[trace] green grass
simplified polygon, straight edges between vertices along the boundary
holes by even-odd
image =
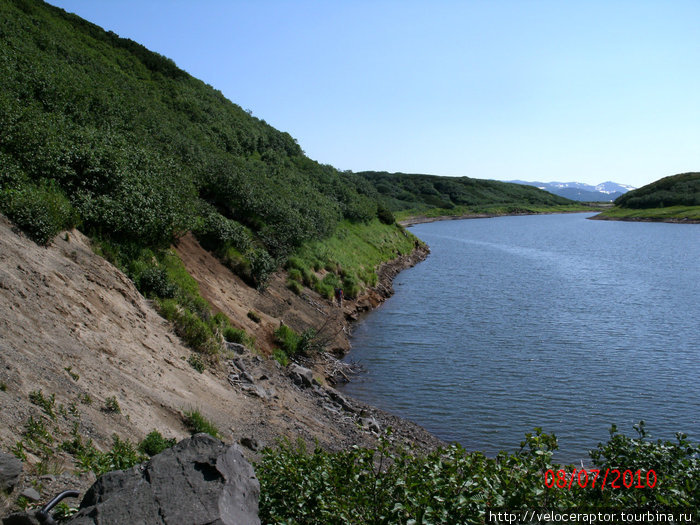
[[[209,420],[202,415],[198,409],[192,409],[191,410],[185,411],[183,419],[186,427],[193,435],[199,433],[206,433],[216,438],[220,438],[220,433],[217,427]]]
[[[700,206],[675,206],[659,208],[636,209],[616,207],[602,212],[600,216],[616,219],[634,219],[662,221],[663,220],[684,220],[700,221]]]
[[[329,238],[305,243],[288,260],[287,266],[290,279],[290,286],[297,288],[293,283],[300,283],[313,288],[329,300],[333,298],[334,287],[342,287],[346,298],[355,298],[365,287],[377,285],[376,269],[380,264],[410,253],[420,241],[414,235],[395,224],[387,225],[375,219],[366,223],[352,223],[344,220]]]

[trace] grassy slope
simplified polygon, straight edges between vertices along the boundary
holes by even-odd
[[[605,218],[627,220],[678,221],[700,221],[700,173],[685,173],[664,178],[636,190],[631,191],[615,200],[615,207],[600,214],[599,218]]]

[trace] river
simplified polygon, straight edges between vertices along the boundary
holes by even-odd
[[[642,419],[653,438],[673,438],[677,431],[686,432],[694,442],[700,441],[700,225],[687,225],[586,220],[589,214],[561,214],[434,222],[412,226],[411,231],[431,247],[429,259],[402,273],[394,280],[395,295],[355,326],[349,360],[361,363],[366,369],[343,389],[346,393],[421,424],[441,438],[491,455],[500,450],[516,450],[526,433],[538,427],[559,437],[559,461],[574,462],[588,458],[587,451],[608,438],[611,423],[629,435],[636,435],[632,426]]]

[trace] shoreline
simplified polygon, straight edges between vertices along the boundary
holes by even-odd
[[[419,224],[450,220],[482,219],[487,218],[492,218],[510,216],[548,215],[557,214],[590,213],[594,213],[598,210],[593,209],[591,210],[561,211],[527,212],[497,213],[471,213],[460,215],[445,215],[433,217],[421,216],[421,215],[409,217],[405,219],[398,220],[397,223],[404,227],[408,227]]]
[[[612,217],[604,215],[601,213],[587,219],[592,220],[618,221],[627,222],[635,222],[658,223],[683,224],[700,224],[700,220],[684,218],[663,218],[641,217]]]

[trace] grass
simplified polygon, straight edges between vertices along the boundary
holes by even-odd
[[[642,219],[659,221],[668,220],[681,220],[700,221],[700,206],[673,206],[669,207],[657,208],[638,209],[615,207],[605,211],[600,214],[601,216],[616,219]]]
[[[216,426],[202,415],[198,409],[192,409],[184,412],[183,420],[187,428],[193,435],[199,433],[206,433],[216,438],[220,438],[220,432]]]
[[[420,241],[414,236],[398,225],[381,223],[377,218],[366,223],[352,223],[345,221],[339,224],[330,238],[304,243],[287,262],[288,278],[287,287],[300,294],[302,284],[314,289],[328,300],[333,300],[335,287],[342,287],[346,298],[354,298],[367,287],[375,286],[377,282],[376,268],[382,263],[410,253]]]

